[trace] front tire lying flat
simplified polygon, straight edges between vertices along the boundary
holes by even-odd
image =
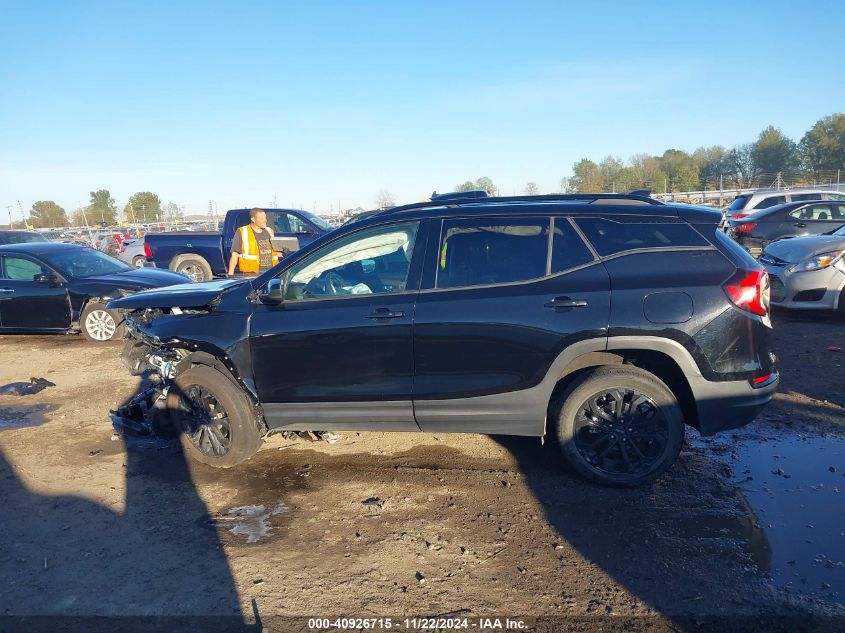
[[[229,378],[213,368],[205,366],[196,366],[177,376],[168,393],[167,405],[173,425],[179,431],[183,451],[198,461],[214,467],[229,468],[249,459],[261,447],[262,435],[256,410],[248,396]]]
[[[574,381],[564,393],[557,423],[557,435],[563,455],[576,472],[588,479],[603,485],[618,487],[632,487],[652,482],[667,470],[676,460],[683,444],[685,428],[679,404],[671,390],[655,375],[633,366],[611,366],[589,371]]]

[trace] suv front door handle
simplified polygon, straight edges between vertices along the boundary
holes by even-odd
[[[366,316],[366,318],[375,320],[392,319],[397,318],[404,317],[404,311],[393,311],[388,308],[382,307],[376,309],[370,314]]]
[[[544,304],[544,307],[558,311],[567,311],[570,309],[578,307],[584,307],[588,306],[588,302],[586,300],[572,299],[570,297],[562,296],[561,297],[557,297],[550,301]]]
[[[13,294],[14,292],[14,290],[13,289],[5,288],[0,288],[0,294]]]
[[[804,228],[807,226],[806,223],[800,222],[794,224],[795,227]]]

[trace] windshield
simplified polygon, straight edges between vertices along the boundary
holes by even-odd
[[[104,253],[91,248],[71,248],[43,255],[45,260],[65,276],[77,278],[85,278],[122,272],[133,270],[130,266]]]
[[[301,215],[305,216],[309,220],[319,228],[322,230],[329,231],[333,230],[333,227],[325,220],[319,216],[309,212],[305,211],[300,211]]]
[[[44,242],[48,241],[45,237],[38,233],[32,232],[0,232],[0,245],[4,245],[21,243]]]

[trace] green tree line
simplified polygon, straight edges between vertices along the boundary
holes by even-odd
[[[845,114],[838,113],[820,119],[797,143],[771,125],[762,130],[754,142],[738,145],[729,149],[722,146],[699,147],[691,153],[676,149],[668,149],[661,155],[636,154],[624,162],[618,157],[608,156],[598,162],[584,157],[573,165],[573,177],[561,179],[561,190],[576,193],[606,191],[622,192],[642,188],[650,188],[655,193],[709,190],[724,188],[742,188],[774,185],[777,179],[789,175],[790,185],[809,184],[819,172],[835,172],[845,169]]]
[[[108,190],[102,189],[90,192],[89,204],[75,210],[70,214],[54,201],[38,201],[33,204],[29,213],[28,224],[35,228],[47,228],[52,227],[113,225],[117,224],[120,215],[115,201]],[[151,192],[137,192],[130,197],[122,212],[122,219],[130,223],[143,223],[179,220],[183,214],[179,206],[171,202],[162,205],[159,196]]]

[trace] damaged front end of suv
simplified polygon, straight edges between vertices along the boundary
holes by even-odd
[[[132,375],[145,377],[145,388],[116,412],[119,417],[141,427],[143,431],[152,432],[158,421],[175,425],[184,447],[202,462],[224,467],[242,460],[257,449],[267,430],[255,394],[247,332],[252,296],[251,284],[242,280],[221,281],[172,287],[141,293],[113,301],[107,307],[122,311],[126,325],[122,361]],[[235,427],[249,430],[245,433],[235,433]]]

